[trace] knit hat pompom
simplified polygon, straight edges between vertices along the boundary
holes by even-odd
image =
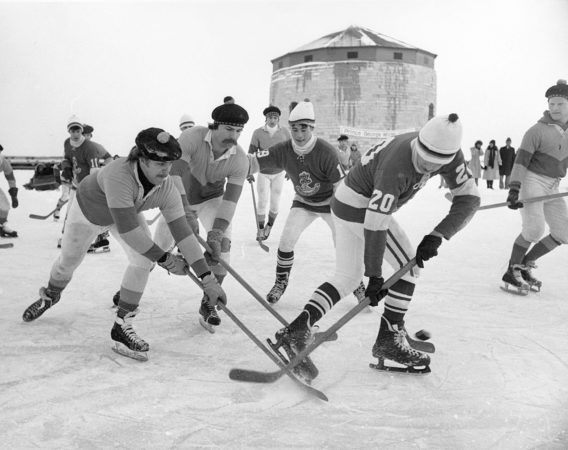
[[[559,79],[555,85],[550,87],[545,93],[545,97],[549,99],[552,97],[562,97],[568,99],[568,86],[567,81],[563,79]]]

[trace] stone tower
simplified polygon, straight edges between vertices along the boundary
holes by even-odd
[[[270,90],[270,103],[279,107],[282,111],[281,123],[286,124],[289,114],[288,107],[291,102],[309,98],[314,104],[316,116],[316,134],[334,144],[339,134],[345,134],[362,149],[386,136],[420,128],[435,113],[436,97],[436,74],[434,68],[434,61],[437,55],[362,27],[351,26],[344,30],[327,35],[271,61],[273,66]]]

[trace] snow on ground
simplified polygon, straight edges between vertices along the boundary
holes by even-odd
[[[170,276],[159,267],[152,273],[134,329],[151,344],[150,361],[142,363],[116,355],[110,348],[110,330],[113,322],[112,297],[119,286],[126,259],[115,241],[109,254],[88,255],[58,304],[34,323],[22,323],[21,312],[36,299],[39,287],[46,283],[52,262],[57,256],[56,242],[62,224],[28,219],[28,213],[46,213],[53,208],[60,193],[20,190],[20,207],[10,213],[10,223],[20,234],[13,249],[0,249],[0,341],[0,448],[162,449],[171,448],[284,449],[351,449],[374,448],[405,449],[568,449],[568,356],[566,248],[560,248],[540,261],[538,274],[544,283],[543,291],[524,298],[502,292],[499,287],[512,244],[520,229],[519,213],[503,208],[479,212],[466,229],[441,247],[440,256],[427,264],[406,321],[408,330],[431,330],[438,352],[432,356],[432,373],[424,376],[388,374],[368,369],[382,307],[358,315],[340,331],[339,341],[322,345],[312,356],[321,371],[313,386],[329,395],[328,403],[310,397],[285,377],[268,385],[234,382],[227,377],[232,367],[275,370],[275,366],[226,315],[217,334],[211,335],[198,324],[199,291],[189,278]],[[268,242],[270,254],[263,252],[254,241],[255,228],[250,189],[247,183],[236,213],[231,264],[263,297],[273,284],[277,243],[293,193],[289,185],[283,197],[281,215]],[[276,308],[287,320],[293,320],[313,291],[332,272],[334,257],[329,229],[319,220],[304,233],[298,245],[289,289]],[[449,209],[434,180],[396,215],[416,244]],[[231,310],[261,339],[272,336],[281,325],[231,277],[225,283]],[[349,296],[319,323],[323,330],[356,304]],[[482,204],[504,202],[507,192],[482,188]],[[15,173],[22,185],[30,172]]]

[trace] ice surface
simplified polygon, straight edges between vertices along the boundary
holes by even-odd
[[[119,287],[126,260],[116,241],[111,241],[111,253],[87,255],[59,303],[34,323],[22,323],[21,314],[46,282],[51,265],[58,254],[56,243],[62,223],[29,219],[28,213],[44,214],[53,208],[60,193],[21,190],[19,208],[10,212],[10,225],[20,233],[13,249],[0,249],[0,448],[97,448],[159,449],[173,448],[282,449],[290,448],[487,449],[568,449],[568,301],[567,249],[563,246],[540,260],[537,275],[543,282],[542,292],[519,298],[498,289],[513,242],[520,230],[520,214],[503,208],[479,212],[466,229],[442,245],[439,257],[427,263],[406,320],[409,331],[425,328],[431,332],[438,351],[432,357],[432,373],[425,376],[386,374],[368,368],[382,306],[371,312],[363,312],[341,330],[339,341],[322,345],[312,356],[321,371],[313,385],[330,396],[329,404],[308,396],[285,377],[269,386],[235,382],[227,377],[231,367],[275,370],[274,364],[223,314],[221,326],[213,336],[198,325],[198,311],[201,294],[189,278],[170,276],[158,267],[152,273],[134,327],[151,345],[148,362],[142,363],[116,355],[110,348],[110,331],[113,321],[112,296]],[[281,213],[267,242],[271,253],[262,252],[255,240],[256,232],[250,190],[246,185],[236,213],[231,266],[263,296],[273,284],[277,243],[293,193],[288,183],[281,204]],[[330,233],[323,221],[317,221],[301,236],[288,290],[275,308],[288,320],[294,319],[314,289],[332,272],[334,257]],[[396,215],[415,243],[441,219],[450,205],[434,180]],[[262,339],[272,336],[281,325],[230,276],[225,283],[231,310]],[[356,304],[350,295],[319,323],[323,330]],[[506,191],[482,188],[482,204],[505,201]],[[21,185],[31,173],[18,171],[16,175]]]

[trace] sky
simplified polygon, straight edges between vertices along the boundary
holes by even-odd
[[[526,129],[538,120],[547,105],[543,93],[560,78],[568,79],[568,0],[456,0],[292,1],[209,1],[173,2],[0,2],[0,142],[7,156],[61,156],[67,121],[72,114],[95,127],[94,138],[113,154],[126,155],[139,131],[152,125],[163,128],[178,136],[178,120],[183,113],[191,114],[200,125],[211,121],[210,113],[228,94],[249,111],[250,119],[239,142],[247,150],[253,130],[265,123],[261,112],[268,104],[272,65],[269,61],[325,35],[357,24],[439,55],[436,60],[438,114],[458,112],[464,125],[463,149],[469,149],[475,140],[496,139],[499,146],[510,136],[517,147]]]

